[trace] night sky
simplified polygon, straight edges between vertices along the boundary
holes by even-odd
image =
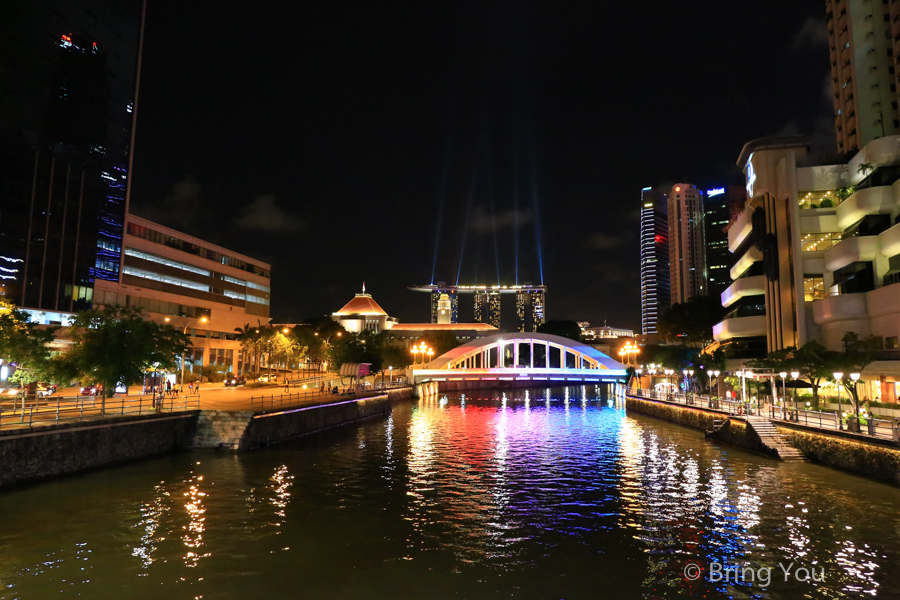
[[[734,164],[745,141],[776,134],[811,132],[826,151],[834,142],[827,39],[822,0],[627,2],[394,2],[149,2],[138,113],[131,211],[272,264],[272,318],[288,323],[338,310],[363,284],[389,314],[408,322],[428,321],[428,296],[407,291],[406,286],[437,281],[487,284],[546,283],[548,317],[639,329],[638,207],[641,187],[690,181],[703,189],[743,179]],[[461,301],[462,319],[472,319],[468,296]],[[505,298],[504,316],[513,317],[513,298]]]

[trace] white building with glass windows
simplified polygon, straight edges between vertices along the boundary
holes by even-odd
[[[870,397],[895,401],[900,374],[900,203],[900,135],[874,139],[846,163],[823,165],[811,162],[806,137],[795,136],[752,141],[745,146],[737,163],[745,171],[748,199],[743,210],[728,229],[728,245],[736,260],[730,272],[732,283],[721,295],[722,304],[731,310],[713,331],[716,342],[730,346],[733,357],[749,358],[816,339],[830,349],[840,351],[842,335],[851,330],[864,337],[872,334],[883,337],[884,343],[879,359],[863,371]]]
[[[96,279],[93,300],[95,306],[114,304],[143,308],[157,322],[167,322],[190,335],[193,348],[192,362],[186,362],[187,371],[197,373],[202,366],[219,365],[228,371],[239,372],[244,366],[235,328],[268,324],[270,300],[270,265],[142,218],[129,214],[126,223],[118,282]]]

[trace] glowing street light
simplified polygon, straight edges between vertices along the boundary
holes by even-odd
[[[856,421],[857,432],[859,432],[860,417],[859,408],[859,401],[857,389],[859,380],[861,376],[859,372],[855,373],[850,373],[850,377],[853,382],[854,388],[854,397],[853,399],[855,407]]]
[[[188,324],[198,321],[205,324],[208,320],[207,316],[203,316],[198,319],[190,319],[186,321],[183,327],[183,333],[187,335]],[[185,372],[185,368],[184,353],[182,353],[181,360],[182,367],[181,372],[181,386],[183,387]],[[169,322],[171,321],[170,317],[165,317],[165,322]]]
[[[833,379],[837,382],[838,397],[838,401],[839,407],[838,412],[842,412],[841,397],[841,390],[840,390],[843,378],[843,372],[833,372]]]

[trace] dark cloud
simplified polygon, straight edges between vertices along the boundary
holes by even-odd
[[[484,205],[479,205],[474,209],[469,222],[469,229],[474,232],[479,233],[487,233],[498,230],[520,227],[532,221],[533,215],[531,208],[521,209],[508,209],[492,215],[488,213]]]
[[[180,180],[173,184],[168,194],[162,203],[149,205],[139,205],[134,207],[134,212],[140,216],[159,223],[170,226],[181,231],[186,231],[194,222],[201,209],[202,200],[201,185],[192,175],[186,175]]]
[[[241,228],[275,232],[296,232],[305,228],[306,223],[298,217],[288,213],[278,205],[274,195],[258,195],[253,202],[242,209],[241,216],[233,221],[234,225]]]
[[[581,245],[585,248],[597,250],[607,250],[620,247],[628,241],[628,235],[610,235],[603,233],[596,233],[584,239]]]
[[[817,17],[808,17],[803,23],[800,29],[794,36],[792,40],[792,50],[799,51],[811,49],[819,49],[827,46],[828,40],[828,35],[826,25],[823,18]]]

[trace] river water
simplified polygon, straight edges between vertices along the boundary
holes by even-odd
[[[396,405],[390,417],[370,420],[257,451],[240,454],[200,452],[181,453],[0,493],[0,599],[88,598],[93,599],[174,599],[319,598],[327,599],[486,598],[900,598],[900,490],[810,464],[785,464],[704,440],[702,434],[625,411],[622,403],[599,388],[576,388],[453,395]]]

